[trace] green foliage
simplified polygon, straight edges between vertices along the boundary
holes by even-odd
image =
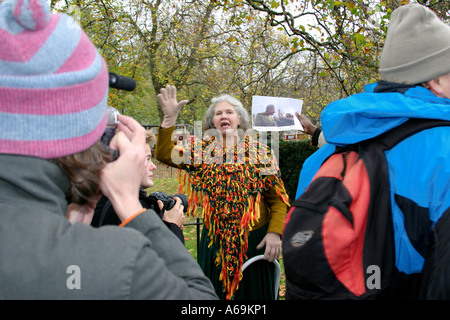
[[[110,90],[109,103],[124,114],[131,116],[143,124],[158,125],[164,116],[155,96],[167,83],[177,86],[179,99],[189,100],[180,113],[177,122],[189,124],[202,119],[204,112],[212,97],[225,93],[235,95],[249,111],[253,95],[261,95],[298,98],[304,100],[304,111],[317,120],[323,108],[332,101],[361,91],[364,85],[378,80],[378,62],[392,11],[397,7],[415,1],[411,0],[382,1],[372,0],[337,1],[333,0],[208,0],[190,1],[180,0],[150,1],[136,0],[118,1],[50,0],[52,11],[68,13],[75,18],[99,49],[110,70],[135,79],[137,83],[137,89],[131,93]],[[422,1],[447,22],[450,16],[450,2],[439,0]]]
[[[319,148],[312,146],[310,140],[298,140],[288,141],[280,140],[279,145],[279,164],[283,181],[291,202],[295,200],[295,196],[297,189],[299,175],[305,160]]]

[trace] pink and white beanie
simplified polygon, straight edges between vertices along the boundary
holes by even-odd
[[[66,15],[52,14],[46,0],[7,0],[0,5],[0,153],[31,156],[48,159],[74,154],[89,148],[100,138],[106,128],[106,113],[109,79],[106,63],[88,37],[74,20]]]

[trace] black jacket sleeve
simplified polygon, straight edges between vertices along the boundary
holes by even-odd
[[[422,299],[435,300],[450,300],[450,244],[450,208],[448,208],[441,218],[438,221],[432,231],[430,239],[430,244],[424,267],[420,294]]]

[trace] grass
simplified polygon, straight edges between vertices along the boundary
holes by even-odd
[[[154,184],[155,186],[151,189],[148,190],[149,192],[156,191],[164,192],[171,196],[179,193],[179,185],[177,181],[176,177],[167,177],[163,178],[153,178]],[[196,225],[185,225],[183,229],[183,233],[185,238],[185,245],[187,249],[192,255],[197,260],[197,229]],[[279,261],[281,268],[281,276],[279,288],[279,299],[284,301],[285,291],[285,279],[283,259],[281,257]],[[186,217],[185,224],[193,224],[197,222],[197,217]],[[202,229],[202,226],[200,226],[200,233]]]

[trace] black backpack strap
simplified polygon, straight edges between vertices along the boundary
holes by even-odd
[[[105,218],[108,211],[112,205],[111,201],[108,198],[108,200],[105,204],[101,211],[99,219],[98,226],[102,226]]]
[[[450,121],[434,119],[422,119],[412,118],[407,121],[401,125],[388,131],[383,134],[379,136],[369,140],[370,142],[375,141],[382,144],[385,150],[389,150],[397,144],[406,138],[412,135],[427,129],[444,126],[450,126]]]

